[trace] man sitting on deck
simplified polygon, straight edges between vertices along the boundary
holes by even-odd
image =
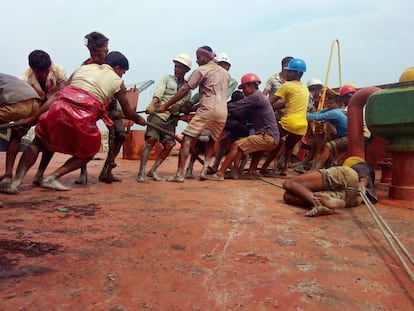
[[[348,150],[348,144],[347,117],[340,108],[340,100],[339,96],[333,93],[328,93],[327,98],[327,108],[323,109],[320,111],[307,113],[307,119],[314,122],[323,121],[327,122],[330,126],[334,127],[335,133],[335,137],[327,142],[321,151],[321,152],[314,154],[313,161],[312,170],[316,170],[322,168],[328,168],[335,165],[337,156],[344,153]]]
[[[275,150],[279,141],[279,131],[275,115],[268,99],[262,92],[257,89],[261,82],[259,77],[253,73],[249,73],[242,76],[241,83],[238,88],[243,90],[245,98],[233,103],[229,103],[228,108],[229,114],[243,115],[251,124],[255,134],[236,140],[232,145],[230,150],[218,172],[208,177],[209,180],[224,180],[224,174],[228,167],[234,162],[231,177],[235,179],[239,177],[239,168],[242,157],[253,153],[257,153],[250,164],[250,168],[247,175],[252,177],[257,167],[261,152]]]

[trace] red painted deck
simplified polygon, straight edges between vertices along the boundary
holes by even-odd
[[[104,161],[96,159],[89,164],[89,182],[88,186],[72,185],[79,172],[63,177],[62,182],[75,188],[70,192],[57,192],[32,186],[31,181],[34,171],[30,171],[18,195],[0,195],[4,205],[0,210],[0,310],[286,310],[412,310],[414,306],[414,285],[405,272],[364,205],[356,208],[340,210],[335,215],[312,218],[304,218],[304,209],[286,205],[282,200],[283,190],[260,180],[227,180],[220,182],[188,180],[181,184],[151,181],[147,184],[140,184],[135,181],[140,161],[118,159],[114,173],[123,179],[122,183],[104,184],[98,182],[97,177]],[[379,189],[380,201],[376,207],[388,224],[410,252],[414,254],[413,203],[394,201],[386,198],[386,188],[382,185]],[[158,171],[164,177],[175,172],[177,157],[170,157]],[[53,160],[53,166],[59,165],[67,157],[59,155]],[[266,179],[280,185],[284,179]],[[0,163],[4,163],[4,153],[0,153]]]

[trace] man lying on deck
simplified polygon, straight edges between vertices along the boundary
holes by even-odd
[[[363,201],[357,190],[365,192],[371,202],[375,204],[378,200],[374,186],[375,176],[375,172],[372,167],[361,158],[356,156],[351,156],[345,160],[342,166],[334,166],[327,169],[322,169],[304,174],[285,181],[283,186],[286,191],[283,198],[286,203],[298,206],[311,207],[310,211],[306,212],[305,216],[312,217],[331,214],[335,213],[335,208],[356,207]]]

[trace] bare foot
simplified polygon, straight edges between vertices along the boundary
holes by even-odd
[[[207,174],[211,174],[209,175],[216,173],[218,170],[218,168],[213,166],[214,167],[208,167],[207,172]]]
[[[122,180],[120,178],[116,177],[111,173],[110,173],[107,175],[101,172],[98,179],[99,179],[99,181],[110,184],[110,183],[115,182],[121,182]]]
[[[247,172],[247,173],[240,175],[239,176],[240,179],[249,180],[254,180],[256,179],[255,174],[254,172]]]
[[[35,176],[32,182],[32,184],[37,185],[35,186],[40,186],[43,179],[43,177],[41,176]]]
[[[322,205],[332,209],[339,208],[344,208],[345,206],[345,201],[341,199],[331,197],[328,193],[322,192],[318,192],[314,193],[314,195],[319,202],[318,206],[319,205]]]
[[[300,174],[305,174],[306,172],[306,171],[303,165],[299,165],[295,167],[294,166],[294,171]]]
[[[17,194],[18,192],[18,191],[17,187],[13,187],[10,183],[3,183],[3,181],[0,185],[0,192],[10,194]]]
[[[80,184],[85,185],[87,184],[87,174],[81,174],[78,179],[76,179],[74,183],[76,184]]]
[[[239,174],[237,170],[233,169],[232,169],[230,173],[230,179],[239,179]]]
[[[334,214],[335,212],[335,210],[327,207],[325,206],[319,205],[321,206],[316,206],[314,207],[309,211],[305,213],[305,216],[310,217],[315,217],[323,215],[327,215]]]
[[[154,171],[149,171],[147,174],[148,177],[152,177],[154,181],[162,181],[162,178]]]
[[[115,176],[111,173],[109,177],[110,177],[113,182],[122,182],[122,179],[118,177]]]
[[[192,179],[194,178],[193,174],[193,170],[192,170],[191,166],[189,166],[186,171],[185,175],[185,179]]]
[[[207,178],[208,168],[204,168],[204,166],[200,173],[199,178],[200,181],[204,181],[208,179]]]
[[[8,184],[12,182],[12,175],[10,174],[5,174],[0,177],[0,181],[3,183]]]
[[[187,173],[186,172],[185,179],[194,179],[194,175],[191,173]]]
[[[285,170],[280,171],[278,175],[281,176],[287,176],[287,169],[283,169]]]
[[[270,178],[278,176],[278,173],[280,172],[276,172],[276,173],[272,170],[268,171],[270,170],[267,170],[263,171],[261,170],[257,173],[261,176],[259,177],[266,177]]]
[[[43,179],[40,185],[41,187],[45,188],[52,189],[60,191],[66,191],[71,190],[71,188],[66,186],[61,183],[53,176],[48,176]]]
[[[137,179],[136,180],[137,182],[142,183],[148,183],[148,181],[145,175],[138,175]]]
[[[260,169],[259,171],[259,175],[260,173],[263,177],[264,176],[268,174],[268,170],[264,170]]]
[[[208,180],[217,181],[224,181],[224,176],[220,176],[216,174],[212,174],[214,175],[206,175],[206,179]]]
[[[177,174],[176,175],[168,177],[166,180],[166,181],[171,182],[177,182],[181,183],[184,182],[184,177],[181,176]]]

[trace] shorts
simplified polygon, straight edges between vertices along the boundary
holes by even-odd
[[[225,137],[232,141],[235,141],[244,137],[246,137],[250,135],[254,135],[255,134],[255,130],[251,128],[249,130],[249,134],[247,135],[241,136],[234,133],[230,131],[227,131],[224,136]]]
[[[277,143],[273,136],[267,133],[263,132],[257,133],[240,139],[235,142],[239,148],[243,151],[244,154],[250,154],[254,152],[261,151],[270,151],[276,148]]]
[[[38,112],[40,104],[38,99],[28,99],[30,100],[21,101],[16,103],[10,104],[0,104],[0,123],[2,124],[23,119],[34,116]]]
[[[166,144],[166,143],[175,145],[175,138],[170,135],[163,133],[156,129],[149,126],[148,125],[146,131],[145,136],[145,140],[146,140],[150,137],[154,138],[160,141],[161,144]],[[176,125],[177,121],[175,117],[171,117],[166,121],[160,118],[156,115],[151,115],[148,117],[148,121],[170,132],[175,134]]]
[[[354,207],[359,205],[362,201],[358,193],[353,191],[347,191],[342,189],[344,186],[356,189],[359,181],[358,175],[356,171],[349,167],[343,166],[335,166],[327,169],[320,169],[319,171],[322,175],[324,189],[326,189],[325,193],[328,193],[331,197],[336,198],[342,199],[346,202],[346,207]]]
[[[221,135],[225,125],[225,122],[214,121],[195,115],[188,124],[186,128],[182,133],[191,137],[198,137],[202,133],[207,134],[211,137],[213,141],[217,141],[217,140]]]

